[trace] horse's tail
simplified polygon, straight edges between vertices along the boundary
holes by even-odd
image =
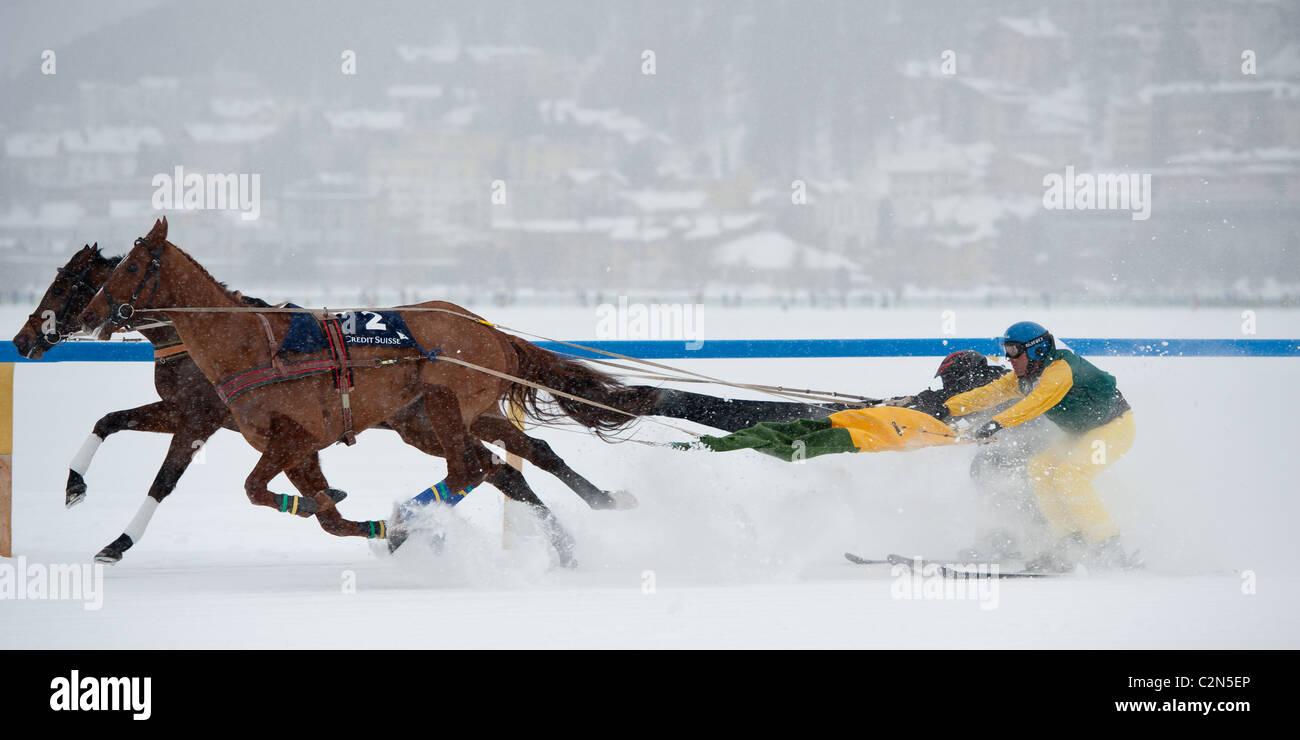
[[[539,388],[518,383],[512,383],[507,396],[508,402],[521,408],[536,421],[547,422],[566,416],[601,435],[619,430],[651,410],[657,402],[658,389],[643,386],[631,387],[583,363],[565,358],[512,335],[506,335],[519,360],[519,376],[531,382],[616,409],[621,413],[563,396],[554,396],[551,400],[543,401],[538,398]]]

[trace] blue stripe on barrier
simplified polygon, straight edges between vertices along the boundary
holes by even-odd
[[[77,361],[102,362],[152,361],[154,348],[148,342],[90,342],[69,342],[52,347],[39,361],[28,360],[20,357],[11,341],[0,342],[0,362],[58,362]]]
[[[603,341],[577,342],[592,348],[646,359],[791,358],[875,357],[941,357],[960,349],[973,349],[991,355],[1001,355],[999,340],[987,338],[924,339],[905,338],[899,339],[720,340],[701,342],[698,346],[679,341]],[[1196,357],[1300,357],[1300,340],[1234,339],[1115,339],[1093,338],[1063,340],[1075,351],[1082,355]],[[553,342],[537,342],[539,346],[558,352],[593,358],[602,356]]]
[[[997,340],[988,338],[902,339],[717,340],[702,342],[698,346],[680,341],[654,340],[584,341],[576,342],[597,349],[645,359],[815,358],[890,357],[941,357],[959,349],[973,349],[992,355],[1001,354]],[[1079,354],[1091,356],[1210,357],[1300,357],[1300,339],[1128,339],[1086,338],[1064,340]],[[94,361],[153,361],[153,346],[144,342],[72,342],[50,349],[39,362]],[[539,346],[557,352],[592,358],[602,356],[555,342],[536,342]],[[12,342],[0,342],[0,362],[33,362],[19,357]]]

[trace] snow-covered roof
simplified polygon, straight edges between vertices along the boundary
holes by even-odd
[[[401,129],[404,124],[404,115],[400,110],[384,111],[360,109],[339,110],[324,114],[332,129],[345,131],[360,130],[388,131]]]
[[[817,270],[856,270],[858,265],[841,255],[803,245],[779,232],[767,230],[751,233],[720,245],[714,249],[711,261],[715,265],[777,271],[790,269],[802,263],[804,267]]]
[[[761,214],[752,213],[725,215],[703,214],[693,219],[686,219],[687,224],[681,227],[684,231],[682,238],[689,241],[703,240],[719,237],[726,233],[746,230],[758,224],[762,218]]]
[[[1073,132],[1086,130],[1090,122],[1090,114],[1087,106],[1086,91],[1082,84],[1073,84],[1030,98],[1028,102],[1029,129],[1040,132],[1057,131],[1068,131]]]
[[[368,198],[373,195],[370,188],[355,175],[351,173],[340,173],[326,172],[291,183],[286,189],[284,197],[289,200],[351,200]]]
[[[544,100],[537,104],[544,120],[557,124],[572,123],[579,126],[596,128],[611,133],[620,135],[629,143],[637,143],[648,138],[667,143],[671,142],[670,138],[653,130],[638,118],[624,114],[615,109],[589,109],[578,106],[576,102],[571,100]]]
[[[442,97],[445,89],[439,85],[394,85],[386,88],[386,94],[389,98],[400,99],[437,99]]]
[[[518,58],[539,56],[543,54],[542,50],[536,47],[528,46],[509,46],[476,45],[465,48],[466,55],[476,63],[482,64],[505,58]]]
[[[933,199],[929,204],[929,212],[925,216],[927,226],[941,226],[946,225],[958,227],[956,233],[935,236],[936,240],[949,246],[956,246],[980,241],[997,236],[997,223],[1004,218],[1012,217],[1024,220],[1042,210],[1042,199],[1034,197],[1004,197],[976,194]]]
[[[998,23],[1002,26],[1010,29],[1020,35],[1030,38],[1062,38],[1065,34],[1049,20],[1044,17],[1028,18],[1005,17],[998,19]]]
[[[261,124],[226,122],[221,123],[190,123],[185,125],[185,130],[188,136],[196,142],[215,143],[245,143],[258,141],[267,138],[277,130],[276,124]]]
[[[1199,175],[1206,176],[1221,176],[1227,174],[1266,175],[1288,175],[1300,172],[1300,148],[1272,147],[1271,148],[1203,150],[1168,157],[1164,166],[1154,168],[1153,173],[1187,176]]]
[[[134,154],[143,145],[158,146],[164,141],[161,132],[153,127],[97,127],[65,131],[62,135],[63,147],[70,153],[93,153]]]
[[[893,173],[912,172],[951,172],[976,173],[985,167],[994,152],[994,145],[986,143],[978,143],[960,146],[936,139],[925,148],[906,148],[882,157],[880,164],[881,170]]]
[[[630,202],[639,210],[648,213],[654,213],[676,211],[692,211],[701,209],[707,201],[707,193],[700,191],[674,191],[648,190],[631,191],[619,194]]]
[[[24,132],[5,138],[5,155],[12,158],[40,158],[57,156],[60,152],[87,154],[135,154],[143,145],[156,146],[164,141],[161,132],[153,127],[95,127],[82,129],[71,129],[56,133]]]
[[[440,118],[440,122],[446,126],[456,128],[464,128],[472,125],[475,121],[480,111],[479,106],[475,105],[459,106],[449,111]]]
[[[837,178],[829,180],[822,180],[806,179],[805,182],[809,190],[815,193],[824,195],[843,194],[851,193],[856,189],[853,183],[842,178]]]
[[[1035,93],[1029,89],[1023,86],[995,79],[976,77],[958,77],[957,83],[990,99],[1002,102],[1014,103],[1029,102],[1035,97]]]
[[[250,117],[266,109],[272,109],[274,105],[273,101],[268,98],[237,98],[215,97],[209,100],[209,108],[214,115],[223,118],[232,118],[236,119]]]
[[[595,168],[572,168],[563,173],[563,177],[578,185],[583,185],[599,179],[610,179],[620,184],[627,184],[627,179],[615,170]]]
[[[452,45],[428,46],[406,45],[397,45],[398,56],[406,63],[424,61],[440,64],[447,64],[454,63],[460,58],[460,45],[450,44]]]
[[[1264,93],[1276,99],[1291,100],[1300,98],[1300,84],[1278,80],[1249,80],[1247,81],[1226,81],[1210,83],[1198,82],[1178,82],[1144,86],[1137,93],[1138,98],[1147,104],[1156,96],[1179,95],[1214,94],[1222,95]]]
[[[936,61],[928,61],[913,59],[902,63],[899,68],[900,75],[907,78],[912,79],[940,78],[950,76],[943,74],[940,63]]]

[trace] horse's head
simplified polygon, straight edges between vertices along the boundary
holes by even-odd
[[[161,261],[164,250],[171,245],[166,239],[167,223],[165,218],[156,221],[149,234],[136,240],[133,247],[112,272],[81,314],[82,327],[100,337],[105,327],[115,330],[129,329],[138,309],[151,308],[160,286],[161,276]]]
[[[50,348],[81,328],[79,318],[118,263],[119,258],[106,257],[100,253],[96,242],[95,246],[87,245],[75,253],[65,266],[61,267],[36,308],[12,340],[19,355],[37,360]]]

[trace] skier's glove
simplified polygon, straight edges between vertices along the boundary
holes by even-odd
[[[989,421],[978,430],[975,434],[976,439],[986,440],[990,439],[999,431],[1004,428],[1001,424],[995,421]]]

